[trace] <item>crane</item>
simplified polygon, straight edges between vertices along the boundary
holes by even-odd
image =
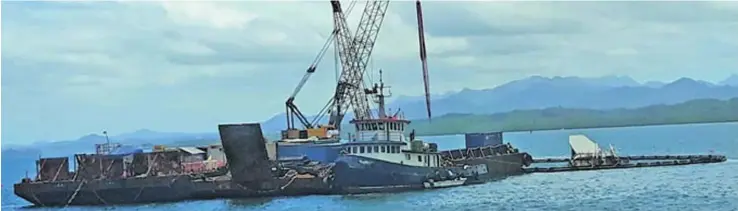
[[[324,44],[316,57],[308,68],[300,81],[292,93],[285,102],[287,128],[283,133],[283,139],[288,138],[286,133],[289,131],[297,131],[295,124],[295,118],[297,118],[305,129],[308,130],[314,129],[326,109],[325,108],[311,121],[302,113],[294,102],[297,95],[316,70],[318,65],[327,52],[330,46],[337,34],[337,30],[333,30]],[[352,2],[349,6],[346,13],[348,15],[356,4],[356,2]],[[328,107],[332,102],[333,97],[331,99],[326,107]]]
[[[353,35],[349,29],[344,12],[339,1],[331,0],[334,28],[331,38],[335,38],[335,45],[341,66],[341,73],[333,96],[321,113],[327,109],[330,116],[327,128],[340,130],[341,123],[349,107],[353,108],[355,119],[368,119],[372,118],[367,95],[377,94],[377,89],[364,89],[363,78],[386,13],[389,4],[389,0],[382,0],[368,1],[364,9],[358,28]],[[294,103],[295,96],[310,77],[315,71],[317,64],[325,53],[331,41],[330,37],[313,63],[308,69],[305,75],[293,93],[286,102],[288,130],[294,129],[294,117],[298,119],[308,131],[312,130],[320,117],[320,113],[311,123],[301,112]],[[420,46],[420,55],[423,66],[423,75],[428,116],[429,120],[431,116],[426,55],[420,0],[416,4]]]
[[[345,16],[342,11],[340,2],[336,0],[331,0],[334,17],[334,26],[337,37],[336,42],[339,52],[339,56],[342,70],[335,91],[329,124],[340,130],[340,125],[349,107],[353,108],[355,119],[367,119],[372,117],[367,97],[367,94],[373,94],[372,90],[364,89],[363,76],[371,56],[379,31],[380,30],[389,4],[387,0],[368,1],[365,7],[356,32],[352,36],[347,25]]]

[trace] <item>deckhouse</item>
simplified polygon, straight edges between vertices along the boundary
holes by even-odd
[[[441,166],[441,156],[437,151],[437,145],[432,143],[428,144],[414,138],[414,131],[410,134],[410,138],[405,136],[405,131],[410,122],[397,114],[390,116],[386,115],[384,108],[384,101],[385,95],[383,91],[385,88],[380,76],[380,86],[375,85],[374,89],[379,91],[374,95],[378,98],[378,118],[364,119],[350,121],[355,127],[355,135],[349,138],[349,142],[344,144],[342,153],[380,160],[393,163],[412,166],[425,167],[437,167]]]

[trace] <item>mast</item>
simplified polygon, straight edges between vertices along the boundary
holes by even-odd
[[[379,88],[377,96],[378,100],[377,99],[378,105],[378,112],[379,118],[385,118],[387,117],[385,109],[385,100],[384,89],[384,85],[382,77],[382,71],[380,68],[379,73],[380,79]],[[375,86],[375,91],[377,88],[375,84]]]

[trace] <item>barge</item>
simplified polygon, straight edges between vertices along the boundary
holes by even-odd
[[[579,134],[569,136],[569,143],[571,150],[571,158],[555,158],[533,159],[533,163],[566,163],[566,166],[541,167],[526,168],[521,169],[527,173],[547,173],[579,171],[636,168],[669,166],[699,164],[714,163],[718,163],[727,161],[726,157],[722,155],[653,155],[631,156],[618,156],[614,149],[611,145],[608,150],[604,150],[596,143],[584,135]]]
[[[68,157],[56,158],[43,158],[36,162],[40,166],[35,179],[23,178],[21,182],[13,185],[15,194],[36,206],[101,205],[126,204],[179,201],[197,199],[302,195],[332,193],[326,178],[331,165],[310,163],[294,166],[294,160],[281,162],[268,159],[264,140],[259,124],[236,124],[234,125],[219,125],[219,129],[226,165],[214,169],[204,170],[189,159],[187,150],[169,150],[125,155],[103,154],[83,154],[75,155],[75,172],[69,172]],[[202,162],[203,166],[207,166],[207,160]]]

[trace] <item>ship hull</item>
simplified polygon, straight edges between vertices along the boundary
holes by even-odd
[[[64,181],[44,183],[21,183],[15,184],[14,191],[16,195],[32,203],[36,206],[55,206],[78,205],[100,205],[123,204],[177,201],[187,199],[192,190],[192,183],[188,176],[163,176],[161,177],[134,178],[115,180],[69,181]]]
[[[443,168],[412,166],[404,165],[371,158],[364,157],[353,155],[341,155],[336,161],[333,170],[333,185],[337,192],[346,193],[362,193],[403,191],[424,188],[423,183],[432,178],[437,172],[441,172],[445,173],[447,169]]]
[[[358,193],[391,192],[425,189],[424,184],[430,180],[440,181],[451,179],[462,176],[467,178],[463,185],[477,184],[492,180],[503,179],[507,177],[524,174],[523,167],[527,164],[526,160],[530,157],[527,153],[513,153],[502,155],[460,160],[452,162],[458,167],[428,167],[410,166],[354,155],[340,155],[333,169],[333,187],[342,193]]]
[[[466,171],[465,174],[472,174],[476,175],[475,179],[481,181],[485,181],[502,179],[511,176],[521,175],[525,173],[523,167],[527,166],[533,161],[529,161],[531,158],[529,154],[525,153],[509,153],[511,154],[506,154],[494,156],[490,156],[478,158],[470,158],[451,162],[457,165],[466,165],[472,167]]]

